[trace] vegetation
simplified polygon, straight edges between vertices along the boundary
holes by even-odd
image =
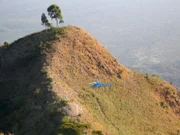
[[[168,107],[167,103],[165,101],[161,101],[160,103],[161,107],[166,108]]]
[[[63,23],[64,22],[63,19],[61,12],[61,9],[59,8],[60,7],[55,4],[52,5],[50,5],[47,10],[48,11],[48,15],[52,18],[50,19],[55,19],[56,20],[56,24],[58,27],[58,23]]]
[[[66,117],[64,117],[61,121],[61,125],[58,130],[61,134],[66,135],[84,135],[84,134],[83,130],[85,129],[89,129],[90,127],[90,125],[88,124],[80,124],[75,122],[70,119],[69,119]]]
[[[97,132],[95,129],[93,132],[92,130],[92,135],[103,135],[102,131],[97,130]]]
[[[21,77],[25,78],[29,71],[25,71],[19,72],[20,70],[32,65],[37,62],[39,63],[35,70],[30,71],[32,76],[27,77],[29,81],[22,84],[20,80],[14,81],[0,81],[0,88],[1,90],[5,89],[4,94],[8,94],[6,96],[1,93],[0,100],[0,128],[3,132],[8,131],[17,134],[21,135],[26,134],[32,134],[37,135],[42,134],[46,135],[53,134],[58,134],[63,133],[66,135],[67,129],[72,129],[74,134],[81,134],[84,132],[84,128],[88,128],[80,122],[68,121],[63,121],[63,127],[61,119],[66,116],[62,109],[68,102],[63,99],[60,99],[52,90],[52,86],[53,78],[49,77],[45,66],[46,64],[41,61],[38,61],[38,59],[43,59],[42,57],[46,58],[48,54],[53,51],[53,46],[51,41],[54,40],[55,34],[62,35],[61,30],[62,29],[56,28],[52,30],[48,30],[45,34],[44,32],[30,35],[30,37],[25,37],[25,39],[20,39],[11,44],[4,52],[3,56],[7,59],[13,60],[16,56],[15,54],[13,58],[9,55],[8,50],[10,50],[13,45],[15,50],[19,55],[21,51],[24,53],[21,60],[20,55],[17,56],[20,58],[16,65],[10,66],[7,68],[1,68],[0,73],[0,78],[2,79],[4,74],[8,74],[11,68],[13,71],[9,76],[13,76],[20,73]],[[15,49],[17,46],[14,44],[18,44],[21,49],[24,45],[28,45],[29,50],[23,51],[19,49]],[[33,80],[39,83],[32,85],[33,89],[30,88],[31,83],[33,84]],[[5,48],[1,47],[0,52]],[[67,127],[70,123],[71,127]],[[45,51],[44,55],[41,54]],[[33,46],[29,46],[30,43]],[[55,121],[54,119],[58,117]],[[32,79],[35,77],[36,79]]]
[[[1,62],[0,71],[0,88],[1,92],[0,97],[0,129],[3,131],[9,131],[19,135],[27,134],[28,135],[37,135],[41,134],[46,135],[80,135],[84,134],[95,135],[109,134],[116,135],[156,135],[175,135],[179,129],[180,125],[179,116],[179,107],[180,95],[175,87],[167,82],[156,76],[146,75],[142,75],[123,66],[104,48],[91,36],[86,32],[79,28],[70,26],[62,28],[48,29],[47,32],[43,31],[39,33],[35,33],[18,40],[13,43],[6,48],[0,47]],[[63,107],[72,102],[77,102],[82,105],[84,111],[82,115],[72,119],[64,114]],[[95,89],[88,84],[97,78],[104,83],[110,82],[114,85],[110,88],[106,87]],[[67,96],[70,100],[64,100],[61,96]],[[56,30],[61,32],[57,34],[58,38],[55,37]],[[61,33],[63,29],[66,33]]]
[[[61,11],[61,9],[55,4],[51,5],[47,8],[48,15],[52,18],[50,19],[55,19],[56,21],[56,25],[57,27],[59,23],[64,23]],[[50,22],[49,24],[49,21],[46,16],[45,13],[42,13],[41,18],[42,26],[43,24],[46,28],[50,28],[50,32],[51,30],[54,34],[55,32],[55,39],[57,39],[57,34],[58,34],[60,33],[59,29],[54,27]]]
[[[10,44],[8,42],[4,42],[4,46],[8,46]]]
[[[56,51],[53,55],[52,61],[63,61],[63,64],[55,63],[49,65],[50,70],[49,70],[54,78],[56,85],[64,86],[61,91],[68,89],[68,93],[78,92],[78,96],[73,95],[73,98],[70,93],[71,100],[77,100],[90,111],[94,118],[89,118],[92,123],[92,127],[96,122],[100,123],[104,127],[109,130],[109,133],[116,135],[122,134],[129,135],[133,134],[142,135],[147,134],[152,135],[156,134],[163,135],[168,135],[171,133],[176,133],[176,130],[180,124],[178,117],[170,105],[166,100],[164,94],[165,96],[166,86],[178,91],[167,82],[163,81],[160,77],[152,75],[142,75],[136,72],[128,70],[121,65],[103,48],[91,37],[83,30],[78,28],[69,26],[66,30],[66,36],[62,38],[59,46],[56,46]],[[95,89],[90,87],[88,83],[93,81],[97,76],[102,82],[113,83],[113,88],[103,88]],[[97,126],[95,130],[105,131]],[[168,106],[160,105],[162,101]],[[54,87],[55,91],[59,91],[57,87]],[[51,71],[55,71],[53,74]],[[161,121],[166,121],[165,123]]]
[[[51,25],[48,20],[45,14],[44,13],[41,15],[41,19],[42,25],[43,25],[47,28],[51,26]]]

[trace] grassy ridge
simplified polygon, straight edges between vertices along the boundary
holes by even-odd
[[[83,30],[75,27],[67,27],[67,32],[65,37],[61,37],[61,42],[55,42],[54,45],[56,51],[49,57],[50,64],[48,66],[48,71],[53,80],[53,90],[57,92],[60,95],[64,95],[76,102],[80,102],[88,111],[81,117],[83,118],[91,123],[95,123],[97,129],[102,129],[105,133],[118,135],[123,134],[127,135],[134,134],[142,135],[147,134],[161,134],[163,135],[176,134],[180,124],[179,115],[174,112],[172,107],[166,101],[163,96],[157,94],[156,91],[165,91],[167,87],[178,93],[176,88],[158,77],[154,76],[146,76],[130,70],[126,68],[115,60],[108,51],[99,44],[96,40]],[[104,83],[113,83],[113,88],[104,88],[94,89],[88,84],[97,78]],[[166,103],[167,107],[163,108],[162,102]],[[99,125],[95,122],[96,121],[101,124]]]
[[[64,135],[70,134],[79,135],[83,134],[84,130],[91,127],[87,124],[83,124],[77,121],[72,120],[69,118],[67,119],[63,110],[62,111],[62,107],[66,105],[66,101],[57,96],[52,90],[52,78],[49,77],[45,67],[47,63],[46,58],[48,54],[53,52],[53,50],[51,42],[58,39],[57,35],[62,34],[63,29],[56,29],[50,30],[46,32],[36,33],[25,37],[16,41],[8,46],[4,46],[0,48],[1,55],[0,78],[0,87],[1,91],[0,100],[0,131],[2,130],[5,134],[14,133],[20,135],[37,135],[42,134],[46,135],[53,134],[66,134]]]
[[[80,135],[84,133],[96,135],[106,134],[111,135],[156,135],[175,135],[180,126],[180,119],[179,115],[180,105],[178,101],[180,101],[180,95],[175,87],[155,76],[143,75],[128,69],[122,65],[102,46],[95,39],[82,29],[71,26],[60,29],[64,31],[60,34],[57,29],[48,32],[44,31],[30,35],[24,38],[20,39],[13,43],[7,48],[0,49],[0,56],[1,60],[0,71],[0,89],[4,89],[0,97],[1,108],[6,108],[7,104],[11,105],[15,98],[15,104],[19,103],[22,105],[12,105],[13,108],[7,108],[8,112],[4,112],[0,113],[0,118],[2,122],[0,125],[0,129],[4,129],[19,134],[63,134]],[[62,109],[64,102],[60,97],[67,97],[70,102],[80,104],[83,108],[83,114],[74,119],[66,117]],[[98,78],[102,83],[112,83],[113,87],[93,88],[88,84]],[[14,119],[8,119],[10,115]],[[7,97],[6,100],[2,97]],[[173,106],[175,102],[176,106]],[[17,106],[20,108],[15,108]],[[4,124],[6,120],[6,125]]]

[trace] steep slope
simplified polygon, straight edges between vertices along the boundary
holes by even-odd
[[[43,31],[43,32],[30,35],[13,43],[8,47],[0,48],[0,55],[1,60],[0,69],[0,87],[1,97],[0,95],[1,108],[5,108],[12,103],[27,103],[22,107],[16,109],[16,104],[14,108],[3,109],[9,112],[2,112],[0,116],[2,115],[1,120],[4,124],[0,124],[1,129],[15,132],[21,134],[53,134],[58,132],[52,130],[63,124],[56,122],[61,120],[64,115],[61,112],[66,110],[68,115],[67,109],[62,109],[73,105],[82,107],[83,112],[79,112],[78,108],[73,109],[71,114],[77,120],[82,122],[91,124],[91,130],[85,131],[88,135],[92,131],[97,134],[102,132],[109,135],[142,135],[146,134],[151,135],[157,134],[162,135],[177,134],[180,126],[180,94],[176,88],[165,81],[156,76],[143,75],[128,69],[122,65],[102,46],[95,39],[82,29],[73,26],[69,26],[62,29],[66,31],[55,38],[49,39],[53,33]],[[104,83],[112,83],[112,87],[92,88],[89,83],[96,79]],[[13,120],[21,119],[23,116],[23,121],[17,122],[17,126],[12,126],[12,121],[7,120],[12,110]],[[59,99],[68,99],[68,103],[65,107],[63,103],[53,105]],[[14,118],[14,110],[21,110],[20,112],[25,115]],[[56,110],[60,108],[60,114],[48,114],[53,112],[48,110]],[[35,124],[42,128],[36,130]],[[14,129],[6,129],[8,125]],[[30,106],[30,110],[25,107],[26,105]],[[23,112],[25,108],[28,111]],[[30,120],[33,118],[38,120]],[[20,99],[24,97],[27,99]],[[67,132],[63,134],[69,134]]]
[[[162,134],[168,134],[171,132],[176,132],[179,122],[179,107],[179,102],[172,101],[176,104],[176,109],[169,107],[163,109],[162,104],[166,104],[164,98],[169,96],[161,93],[162,97],[158,96],[158,98],[155,97],[161,92],[169,91],[170,96],[173,96],[173,91],[175,97],[179,100],[177,89],[166,82],[155,76],[144,76],[128,69],[119,63],[118,63],[116,59],[92,37],[88,33],[81,29],[73,27],[68,27],[66,36],[61,38],[61,42],[54,42],[56,52],[49,56],[49,63],[47,70],[51,78],[53,78],[53,90],[59,94],[57,95],[66,96],[75,102],[79,102],[94,116],[88,120],[93,122],[96,120],[106,128],[104,129],[109,129],[109,134],[153,134],[157,133]],[[97,78],[104,83],[113,83],[113,88],[103,88],[95,89],[90,87],[89,83]],[[85,112],[85,116],[88,116],[89,112]],[[176,115],[172,110],[177,110]]]
[[[52,118],[49,110],[53,100],[54,93],[47,91],[47,87],[49,83],[47,78],[45,77],[44,73],[41,72],[43,65],[45,61],[45,56],[40,55],[39,43],[42,39],[42,41],[47,40],[47,35],[44,36],[43,33],[36,33],[23,38],[16,41],[9,46],[1,47],[0,60],[1,64],[0,65],[0,93],[1,91],[0,98],[0,129],[5,132],[11,132],[19,135],[46,134],[56,134],[56,123],[52,122]]]

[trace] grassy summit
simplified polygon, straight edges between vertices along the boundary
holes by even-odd
[[[114,135],[156,135],[175,135],[179,129],[180,125],[180,94],[176,88],[165,81],[156,76],[143,75],[129,69],[122,65],[96,40],[83,29],[71,26],[61,28],[62,33],[54,35],[51,31],[44,31],[30,35],[16,41],[9,46],[0,48],[0,57],[1,61],[0,66],[0,101],[1,105],[0,118],[0,129],[12,132],[18,134],[26,134],[30,135],[41,134],[58,134],[58,133],[75,135],[84,132],[87,134],[101,134],[101,130],[103,134]],[[75,104],[80,105],[83,109],[83,113],[73,118],[66,117],[63,108],[68,105]],[[113,83],[112,87],[93,88],[88,84],[97,78],[104,83]],[[65,98],[68,99],[68,103],[61,99]]]

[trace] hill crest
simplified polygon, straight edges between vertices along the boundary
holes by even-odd
[[[95,131],[100,130],[105,134],[110,134],[115,135],[124,134],[128,135],[133,134],[144,135],[145,133],[152,134],[175,134],[180,124],[179,116],[180,112],[180,95],[176,88],[165,81],[156,76],[142,75],[125,67],[121,64],[96,40],[92,36],[82,29],[74,26],[63,27],[64,33],[59,35],[56,39],[48,41],[47,39],[52,35],[52,33],[44,31],[30,35],[16,41],[2,51],[2,47],[0,53],[1,62],[0,67],[0,89],[5,89],[1,97],[9,97],[9,93],[15,93],[10,96],[24,95],[22,90],[26,88],[25,94],[30,93],[33,104],[37,104],[36,107],[42,107],[44,102],[45,102],[40,95],[39,99],[34,98],[33,93],[43,89],[51,91],[47,93],[43,91],[45,98],[48,102],[52,102],[51,96],[56,96],[68,99],[69,104],[73,104],[80,105],[83,109],[81,116],[77,116],[79,120],[86,123],[90,123]],[[112,88],[104,88],[94,89],[88,84],[96,79],[105,83],[111,83],[113,84]],[[15,91],[22,88],[17,95]],[[46,85],[47,79],[51,85]],[[33,103],[38,101],[43,103]],[[27,117],[25,121],[30,121]],[[44,79],[44,74],[46,75],[46,79]]]

